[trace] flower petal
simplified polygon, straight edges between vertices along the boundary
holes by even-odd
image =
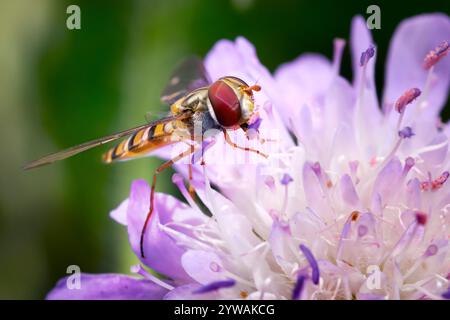
[[[224,269],[222,263],[220,259],[215,253],[206,251],[198,250],[189,250],[183,254],[182,259],[182,263],[183,267],[188,274],[195,280],[201,284],[207,284],[219,280],[223,280],[227,278],[224,274]]]
[[[432,50],[444,40],[450,39],[450,20],[448,16],[444,14],[437,13],[435,14],[426,14],[417,16],[404,20],[397,28],[391,42],[387,60],[385,85],[383,102],[387,105],[391,105],[408,89],[416,87],[424,90],[424,88],[428,72],[423,67],[423,61],[428,52]],[[439,112],[447,99],[450,76],[450,59],[446,57],[435,66],[433,73],[434,75],[427,97],[430,114],[436,116]]]
[[[282,109],[282,113],[285,123],[290,124],[289,119],[295,123],[299,120],[300,108],[305,105],[314,110],[323,106],[324,95],[329,86],[334,75],[332,64],[326,57],[318,54],[303,54],[293,61],[282,65],[275,71],[275,78],[280,89],[283,93],[284,101]],[[297,125],[301,127],[301,122]]]
[[[360,202],[359,198],[352,181],[350,175],[346,174],[341,177],[340,183],[341,195],[344,202],[351,206],[355,207],[359,206]]]
[[[118,207],[110,212],[110,217],[117,222],[125,226],[127,225],[127,213],[128,209],[129,201],[128,199],[125,199]]]
[[[49,300],[146,300],[154,300],[161,299],[167,293],[167,289],[158,286],[154,283],[148,280],[135,278],[129,276],[117,274],[101,274],[97,275],[89,274],[81,274],[80,283],[80,289],[70,289],[68,285],[70,282],[70,276],[60,279],[54,288],[50,291],[46,297]]]
[[[290,234],[289,227],[286,223],[276,220],[272,225],[272,229],[268,240],[273,255],[276,261],[286,274],[290,274],[294,270],[296,269],[298,264],[294,262],[297,260],[298,255],[296,256],[292,249],[294,246],[293,239]]]
[[[379,194],[384,203],[387,203],[398,191],[398,185],[401,179],[402,175],[402,167],[401,163],[397,157],[395,157],[390,160],[380,172],[375,180],[373,190],[373,194]]]
[[[150,188],[146,181],[142,180],[136,180],[132,184],[129,200],[128,215],[127,214],[129,240],[134,252],[144,264],[153,269],[176,280],[189,280],[190,278],[183,269],[181,263],[181,256],[185,251],[183,248],[179,247],[174,239],[161,230],[160,224],[165,225],[175,222],[185,221],[191,224],[200,223],[201,219],[196,212],[189,207],[172,196],[156,193],[155,196],[155,211],[152,216],[146,231],[144,243],[145,258],[141,258],[140,247],[140,238],[143,225],[149,209]]]
[[[377,139],[376,128],[378,128],[381,121],[381,112],[379,108],[376,90],[374,73],[377,50],[373,53],[376,54],[363,66],[361,66],[361,55],[369,49],[373,47],[373,39],[362,16],[357,16],[352,20],[351,33],[351,40],[350,45],[352,52],[353,71],[354,77],[353,81],[354,87],[358,95],[356,100],[357,106],[355,109],[355,126],[360,135],[360,139],[365,140],[367,144],[373,144]]]

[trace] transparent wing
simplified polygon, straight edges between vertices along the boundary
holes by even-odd
[[[170,105],[188,93],[198,88],[206,86],[210,84],[210,79],[208,75],[201,59],[195,55],[184,60],[176,67],[168,84],[161,94],[161,100],[162,102]]]
[[[144,116],[146,123],[149,123],[165,117],[166,114],[167,116],[167,110],[165,111],[150,111],[146,112]]]
[[[180,114],[168,116],[164,118],[139,126],[120,132],[109,135],[101,138],[86,142],[82,144],[57,152],[44,157],[26,164],[23,168],[27,170],[31,169],[45,165],[61,160],[68,158],[77,154],[98,146],[111,142],[123,137],[128,136],[135,132],[135,131],[154,126],[160,123],[165,123],[170,122],[176,120],[180,120],[188,118],[191,116],[191,112],[185,112]]]

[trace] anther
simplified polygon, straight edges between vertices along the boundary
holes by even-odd
[[[350,216],[352,221],[355,221],[359,218],[360,214],[358,211],[354,211],[350,214],[352,215]]]
[[[398,136],[403,139],[411,138],[411,137],[415,135],[411,127],[407,126],[402,129],[398,131]]]
[[[434,49],[436,50],[431,50],[426,56],[423,63],[423,67],[427,70],[434,66],[437,62],[441,60],[450,50],[450,47],[448,41],[443,41],[439,46]]]
[[[285,173],[282,178],[280,182],[284,185],[288,185],[289,183],[293,181],[293,179],[289,174]]]
[[[426,181],[422,181],[420,185],[422,190],[425,191],[430,191],[428,190],[434,191],[440,189],[445,183],[448,179],[450,175],[448,171],[445,171],[437,178],[433,180],[432,181],[431,177]]]
[[[395,104],[395,109],[399,114],[403,113],[407,105],[414,101],[417,97],[419,97],[421,93],[420,89],[416,88],[411,88],[401,95],[398,99]]]
[[[411,169],[415,164],[415,162],[414,158],[410,157],[407,157],[405,161],[405,162],[403,170],[403,175],[406,176],[406,175]]]
[[[368,49],[361,54],[360,61],[360,66],[362,67],[366,65],[370,59],[374,56],[375,52],[375,47],[372,45],[370,45]]]
[[[418,211],[416,213],[415,211],[415,216],[416,220],[419,225],[425,225],[427,221],[428,217],[426,213]]]

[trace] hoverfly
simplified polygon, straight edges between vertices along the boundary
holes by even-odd
[[[211,83],[201,60],[197,57],[191,57],[178,66],[161,96],[161,101],[170,106],[170,111],[167,116],[155,121],[101,138],[90,141],[49,155],[29,163],[23,167],[27,170],[65,159],[92,148],[126,137],[128,137],[109,150],[103,156],[103,162],[109,163],[141,157],[149,154],[157,149],[177,142],[181,140],[189,144],[189,148],[163,164],[155,170],[152,182],[150,198],[150,208],[141,231],[140,246],[141,256],[145,258],[144,247],[144,235],[150,218],[154,209],[154,196],[157,175],[178,161],[193,154],[199,148],[198,144],[203,138],[203,134],[209,129],[217,129],[222,131],[226,142],[234,148],[257,153],[265,157],[266,155],[255,149],[239,146],[230,139],[227,130],[241,129],[247,131],[251,118],[254,113],[254,101],[253,92],[262,89],[257,85],[250,86],[237,77],[229,76],[223,77]],[[194,123],[201,124],[201,137],[194,131]],[[189,179],[192,179],[192,170],[190,162],[189,167]]]

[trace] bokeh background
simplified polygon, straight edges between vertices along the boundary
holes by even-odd
[[[385,58],[390,38],[397,24],[404,18],[424,12],[450,12],[450,1],[279,1],[245,0],[212,1],[190,0],[70,1],[62,0],[0,0],[0,143],[1,147],[0,168],[0,299],[41,299],[60,277],[64,276],[69,265],[76,264],[85,272],[129,272],[129,267],[137,262],[128,246],[126,230],[109,219],[108,212],[126,198],[132,180],[138,178],[150,179],[153,169],[162,161],[148,158],[105,167],[99,159],[103,150],[96,149],[59,163],[30,172],[21,171],[21,166],[26,162],[47,153],[116,131],[143,123],[146,111],[161,110],[159,95],[175,64],[190,54],[205,55],[216,41],[223,38],[233,39],[239,35],[245,36],[256,46],[261,61],[272,71],[281,63],[291,60],[306,51],[320,52],[331,58],[333,37],[348,39],[351,19],[356,14],[366,15],[367,5],[378,4],[381,9],[381,30],[374,30],[373,35],[378,47],[377,86],[382,89]],[[81,30],[67,30],[66,25],[66,9],[72,3],[81,7]],[[159,181],[158,191],[174,192],[170,182],[170,173],[166,173]],[[342,73],[351,79],[350,56],[347,47],[343,61]]]

